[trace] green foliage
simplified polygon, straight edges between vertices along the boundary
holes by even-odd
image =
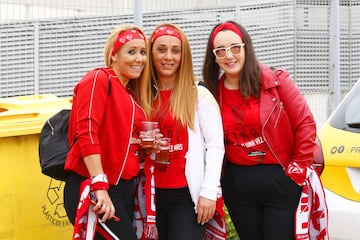
[[[233,224],[229,214],[228,211],[227,207],[224,204],[224,210],[226,219],[227,231],[227,240],[240,240],[240,239]]]

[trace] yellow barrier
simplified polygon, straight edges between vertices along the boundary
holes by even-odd
[[[0,212],[0,239],[11,240],[17,239],[58,240],[71,239],[72,231],[72,226],[67,217],[63,204],[63,194],[64,182],[58,181],[42,174],[40,167],[38,155],[38,143],[40,131],[45,121],[51,116],[62,109],[71,108],[71,98],[59,98],[53,95],[33,95],[28,96],[0,99]]]

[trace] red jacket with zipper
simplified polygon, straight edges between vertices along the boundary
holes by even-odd
[[[313,155],[316,145],[315,141],[316,137],[316,123],[304,97],[297,86],[293,82],[287,71],[283,70],[278,70],[274,71],[267,67],[262,65],[261,67],[262,87],[260,98],[260,121],[264,138],[270,149],[286,171],[289,164],[295,162],[304,170],[313,163]],[[292,179],[297,179],[293,176],[287,172]],[[302,178],[298,183],[306,180]]]
[[[71,142],[76,135],[76,141],[67,156],[65,168],[85,177],[90,177],[84,162],[83,158],[92,154],[100,154],[103,168],[110,184],[116,184],[124,173],[124,168],[129,150],[130,143],[134,121],[134,111],[136,103],[128,93],[124,87],[116,77],[114,72],[109,68],[102,68],[107,74],[100,70],[95,70],[91,71],[84,76],[74,89],[73,103],[69,125],[69,142]],[[109,88],[108,75],[110,82],[110,94],[108,94]]]

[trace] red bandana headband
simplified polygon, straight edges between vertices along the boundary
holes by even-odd
[[[174,27],[170,26],[161,26],[155,31],[152,37],[151,42],[153,43],[158,37],[166,35],[173,36],[177,38],[181,41],[182,41],[180,33]]]
[[[239,36],[240,36],[241,40],[243,40],[243,38],[242,34],[240,30],[234,23],[230,22],[226,22],[226,23],[221,24],[216,27],[213,32],[212,37],[212,43],[214,47],[214,40],[216,36],[220,31],[227,30],[233,31],[235,33]]]
[[[140,39],[145,40],[145,36],[138,30],[130,30],[126,31],[120,32],[114,44],[113,50],[112,52],[112,56],[114,56],[117,50],[129,41],[135,39]]]

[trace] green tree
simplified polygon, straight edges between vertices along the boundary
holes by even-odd
[[[227,240],[240,240],[240,239],[234,226],[231,219],[230,215],[229,215],[227,207],[224,204],[224,210],[226,219],[227,235]]]

